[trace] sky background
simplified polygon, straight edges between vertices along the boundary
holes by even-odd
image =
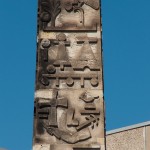
[[[102,11],[103,33],[104,66],[104,81],[106,109],[106,129],[109,130],[143,122],[150,121],[150,40],[150,0],[102,0]],[[8,150],[31,150],[32,144],[33,118],[33,109],[34,91],[35,75],[36,41],[36,22],[37,0],[0,0],[0,19],[1,17],[0,26],[0,147],[6,148]]]

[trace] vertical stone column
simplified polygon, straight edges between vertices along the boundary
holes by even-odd
[[[103,87],[102,64],[101,30],[100,0],[39,0],[38,13],[38,28],[37,51],[36,82],[34,120],[33,150],[105,150],[104,113]]]

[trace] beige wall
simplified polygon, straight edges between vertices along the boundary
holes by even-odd
[[[142,126],[144,127],[140,127],[126,130],[113,133],[111,133],[107,134],[106,139],[107,150],[150,150],[150,126]]]
[[[146,127],[146,135],[145,133],[146,137],[146,141],[145,144],[146,146],[146,150],[150,150],[150,125]]]

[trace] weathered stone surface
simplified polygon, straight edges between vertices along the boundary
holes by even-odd
[[[101,27],[100,16],[100,4],[99,0],[39,0],[38,21],[38,32],[37,55],[37,69],[35,98],[34,127],[33,150],[57,150],[61,149],[68,150],[105,150],[104,117],[103,83],[102,69]]]
[[[149,149],[145,149],[145,130],[142,126],[141,128],[137,128],[125,131],[120,132],[118,133],[107,135],[106,140],[107,150],[147,150]]]
[[[150,141],[149,143],[150,139],[150,125],[146,127],[145,128],[146,132],[145,130],[145,146],[146,150],[149,150],[150,148]]]

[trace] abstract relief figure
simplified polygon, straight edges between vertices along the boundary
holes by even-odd
[[[91,96],[89,93],[85,92],[81,94],[80,99],[84,101],[85,103],[84,110],[81,111],[81,115],[100,115],[100,110],[98,109],[97,111],[96,106],[94,103],[94,100],[97,98],[99,98],[99,96],[97,97]]]
[[[41,60],[43,69],[41,70],[41,74],[39,79],[43,85],[48,86],[52,86],[56,87],[60,85],[60,81],[63,80],[66,84],[66,86],[73,86],[76,79],[80,81],[80,87],[85,87],[84,81],[86,80],[90,81],[91,86],[96,87],[94,86],[98,86],[98,82],[99,78],[98,76],[98,72],[95,72],[100,70],[100,62],[96,60],[96,59],[90,45],[92,43],[97,43],[97,38],[90,38],[82,37],[77,37],[77,45],[81,45],[79,51],[78,57],[76,57],[72,59],[69,58],[69,52],[67,48],[68,47],[70,47],[71,43],[71,41],[67,39],[67,37],[64,33],[60,33],[56,35],[56,39],[42,39],[40,48],[42,52],[42,55]],[[96,71],[94,72],[89,72],[88,74],[83,71],[87,68],[92,71]],[[50,80],[54,80],[54,85],[52,81],[50,84]],[[61,75],[60,73],[61,70]],[[72,72],[67,72],[70,71]]]
[[[94,125],[95,123],[97,127],[98,126],[100,118],[99,119],[100,113],[101,112],[96,111],[95,105],[92,102],[94,101],[95,97],[90,97],[85,93],[81,94],[80,98],[88,104],[90,104],[85,106],[86,111],[84,113],[79,111],[78,109],[72,107],[70,102],[68,104],[68,99],[64,97],[59,97],[58,92],[57,90],[53,90],[52,98],[42,99],[40,99],[40,98],[36,100],[36,110],[35,114],[37,118],[41,123],[42,121],[42,125],[45,130],[49,135],[54,136],[58,139],[63,141],[67,143],[73,144],[90,139],[91,138],[91,132],[89,128],[91,126],[92,129],[94,129]],[[63,115],[59,116],[59,120],[58,122],[57,113],[57,109],[60,109],[58,108],[62,108],[62,110],[65,115]],[[84,117],[82,115],[87,115],[84,120]],[[63,125],[63,128],[60,127]],[[80,112],[81,114],[80,116],[79,114]]]
[[[60,12],[61,11],[60,4],[60,0],[40,0],[40,4],[41,6],[40,10],[41,10],[40,14],[40,18],[43,23],[47,23],[50,22],[51,26],[51,27],[55,27],[55,22],[56,18]]]
[[[38,15],[38,23],[37,54],[36,77],[36,85],[34,105],[34,127],[33,146],[33,150],[84,150],[105,150],[105,123],[104,110],[103,87],[103,76],[101,36],[101,27],[100,0],[39,0]]]
[[[86,0],[41,0],[39,4],[40,6],[40,21],[42,25],[40,26],[46,31],[60,31],[65,30],[72,31],[74,30],[78,32],[79,31],[86,31],[90,30],[92,31],[96,31],[97,27],[97,26],[99,23],[99,18],[94,18],[95,16],[95,14],[91,14],[93,18],[92,19],[92,23],[91,21],[89,25],[87,22],[86,14],[87,15],[89,15],[87,10],[86,7],[91,9],[92,10],[93,9],[96,14],[99,12],[99,0],[92,0],[94,1]]]

